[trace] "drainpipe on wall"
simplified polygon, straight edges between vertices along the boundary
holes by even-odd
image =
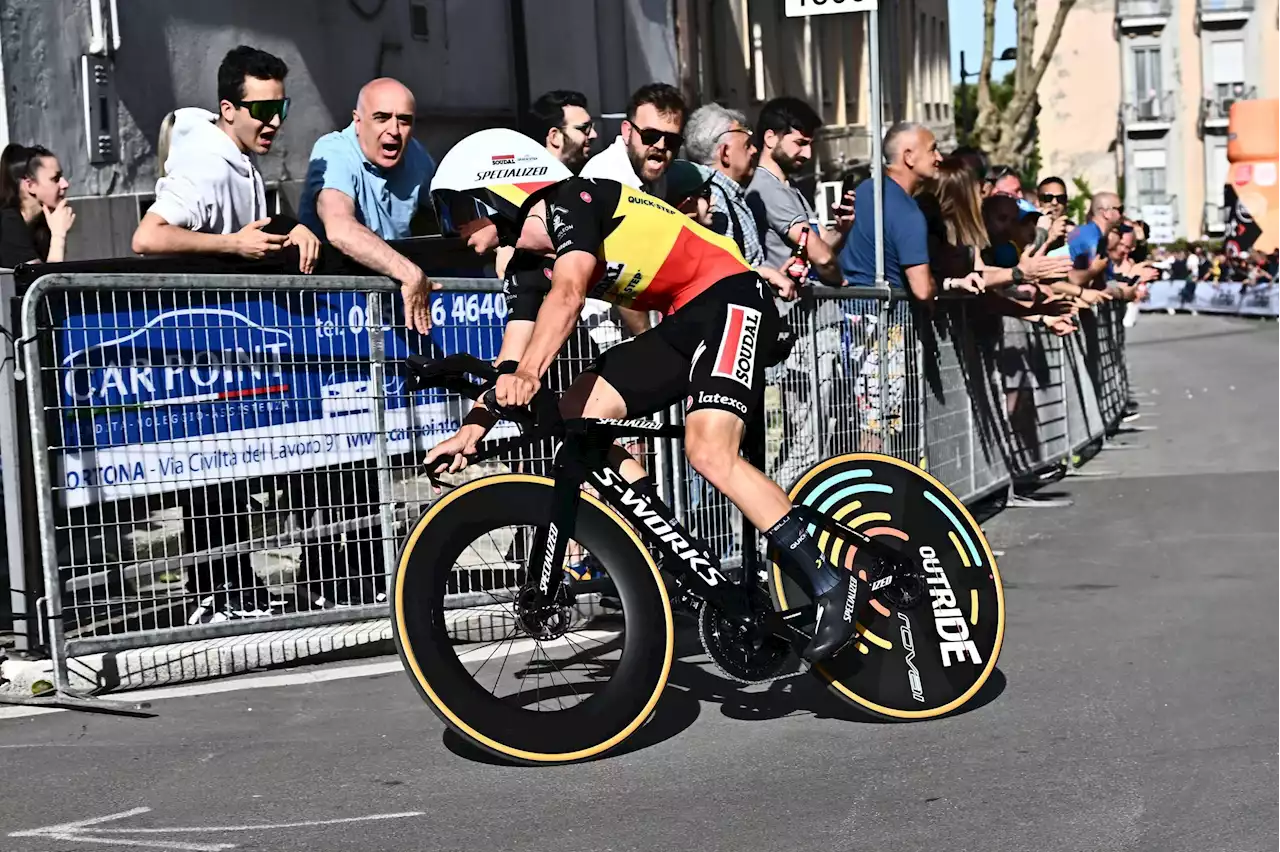
[[[520,127],[529,111],[531,104],[527,34],[524,0],[510,0],[510,14],[514,81],[515,85],[516,127]]]
[[[694,23],[689,0],[673,0],[673,13],[676,47],[678,86],[687,103],[695,103],[699,101],[695,77],[695,62],[693,52],[693,43],[695,38]]]
[[[7,146],[10,140],[7,98],[7,87],[5,83],[3,39],[0,39],[0,147]]]
[[[116,0],[107,0],[109,7],[108,16],[104,18],[102,4],[104,0],[89,0],[90,28],[88,51],[81,55],[80,69],[83,121],[87,159],[92,166],[119,162],[118,141],[117,95],[114,78],[114,54],[119,51],[121,44],[118,9]]]

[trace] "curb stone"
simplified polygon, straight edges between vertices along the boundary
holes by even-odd
[[[68,663],[70,689],[77,692],[114,692],[178,684],[296,665],[395,653],[390,620],[385,618],[350,623],[273,631],[100,653],[71,658]],[[510,618],[500,618],[493,607],[474,607],[451,611],[446,617],[452,635],[466,642],[496,641],[510,632]],[[0,662],[0,681],[5,691],[29,696],[36,681],[53,681],[51,661],[10,659]]]

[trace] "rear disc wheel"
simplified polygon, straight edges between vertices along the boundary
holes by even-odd
[[[790,490],[791,501],[809,507],[897,550],[920,568],[918,603],[903,609],[892,607],[891,596],[883,594],[861,612],[856,638],[831,659],[815,665],[812,671],[843,699],[878,717],[905,720],[933,718],[955,711],[973,698],[993,672],[1002,643],[1005,620],[1003,591],[995,560],[978,524],[948,489],[926,472],[906,462],[879,454],[855,453],[824,460],[804,474]],[[769,571],[770,593],[778,609],[799,608],[812,602],[811,590],[788,575],[774,562]],[[856,545],[824,531],[818,532],[819,548],[837,565],[855,567]]]

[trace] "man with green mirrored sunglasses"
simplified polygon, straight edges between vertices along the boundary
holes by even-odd
[[[267,208],[265,187],[256,158],[268,153],[289,111],[290,101],[285,92],[286,65],[279,57],[242,45],[227,53],[218,71],[219,112],[215,114],[199,108],[178,109],[174,114],[167,158],[156,186],[156,200],[140,223],[133,237],[133,249],[140,254],[217,253],[259,259],[295,245],[299,251],[299,270],[307,274],[313,271],[320,252],[320,241],[311,230],[300,224],[275,221]]]

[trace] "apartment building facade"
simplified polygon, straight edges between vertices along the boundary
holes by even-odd
[[[828,124],[818,147],[815,178],[833,180],[868,159],[868,15],[854,14],[786,19],[783,0],[275,0],[224,0],[217,4],[172,3],[167,0],[0,0],[0,142],[42,143],[60,155],[79,217],[69,251],[73,258],[127,255],[130,235],[155,186],[157,131],[166,112],[184,106],[216,107],[216,70],[223,53],[244,42],[278,54],[289,64],[288,90],[293,102],[288,122],[261,167],[280,211],[295,209],[311,145],[318,136],[347,124],[360,85],[383,74],[402,79],[418,96],[417,136],[438,159],[460,138],[483,127],[513,126],[530,99],[551,88],[581,89],[598,116],[623,113],[631,90],[654,79],[679,84],[693,103],[718,100],[754,115],[765,100],[783,93],[804,97],[817,107]],[[906,118],[927,122],[945,142],[953,138],[946,0],[908,0],[881,5],[886,122]],[[604,135],[617,132],[617,117],[604,120]]]
[[[1161,241],[1221,236],[1224,227],[1223,186],[1227,177],[1227,114],[1232,101],[1277,96],[1276,51],[1280,45],[1278,0],[1081,0],[1070,14],[1058,52],[1042,86],[1040,126],[1042,160],[1047,171],[1088,178],[1094,189],[1122,188],[1127,210],[1151,223],[1154,237]]]

